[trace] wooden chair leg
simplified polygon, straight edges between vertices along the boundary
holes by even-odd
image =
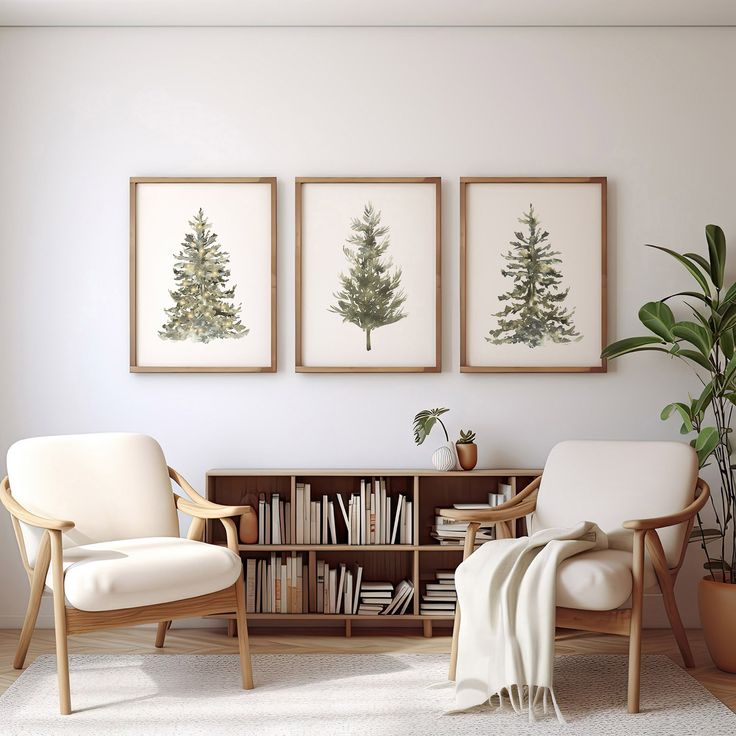
[[[166,634],[171,625],[171,621],[164,621],[159,623],[157,627],[157,631],[155,641],[155,648],[163,648],[165,641]]]
[[[14,669],[23,669],[27,653],[35,627],[43,593],[50,560],[50,541],[48,533],[45,533],[41,540],[31,583],[28,605],[13,664]]]
[[[448,674],[448,679],[453,682],[456,678],[456,673],[458,652],[460,619],[460,610],[459,601],[456,601],[456,607],[453,628],[450,662]],[[476,534],[480,524],[476,522],[470,522],[467,528],[464,547],[463,560],[467,559],[472,553],[474,549]]]
[[[235,585],[236,603],[237,629],[241,670],[243,689],[253,689],[254,686],[253,679],[246,618],[245,585],[242,571]]]
[[[643,587],[644,561],[644,531],[635,531],[633,540],[632,601],[629,641],[628,686],[628,712],[634,714],[639,712],[640,708],[641,639],[642,633]]]
[[[52,573],[53,577],[53,595],[57,665],[57,672],[59,692],[60,714],[65,715],[71,714],[71,703],[70,692],[65,601],[63,582],[64,575],[63,566],[61,531],[50,531]]]
[[[653,567],[655,571],[663,598],[664,605],[670,624],[684,663],[685,667],[690,668],[695,666],[694,660],[685,629],[679,613],[674,592],[674,584],[672,576],[669,571],[664,551],[657,531],[651,530],[646,533],[646,545]]]

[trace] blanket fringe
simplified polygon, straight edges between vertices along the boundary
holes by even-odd
[[[488,704],[493,707],[493,700],[497,697],[499,703],[496,712],[505,710],[504,705],[505,698],[507,698],[510,706],[516,714],[528,713],[529,722],[536,722],[538,715],[547,715],[549,709],[548,700],[551,700],[557,720],[561,724],[567,723],[563,716],[556,699],[553,688],[513,684],[489,696]]]

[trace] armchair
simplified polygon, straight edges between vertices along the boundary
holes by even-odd
[[[551,450],[543,473],[517,495],[494,509],[470,510],[442,509],[439,514],[458,523],[468,522],[463,559],[473,553],[476,534],[481,523],[494,522],[498,539],[514,537],[515,520],[530,516],[532,530],[568,526],[582,520],[595,521],[609,536],[610,549],[583,553],[565,561],[558,567],[556,621],[557,627],[629,636],[628,712],[639,713],[642,615],[643,591],[658,584],[673,633],[687,668],[695,665],[674,595],[674,584],[683,560],[695,518],[711,494],[707,483],[698,477],[697,455],[688,445],[671,442],[622,442],[584,441],[560,443]],[[454,623],[449,678],[455,680],[461,611],[457,605]]]
[[[16,670],[23,667],[45,589],[53,593],[60,713],[71,714],[67,635],[108,628],[158,622],[155,645],[162,648],[167,629],[173,619],[236,611],[242,682],[243,689],[253,688],[245,609],[243,574],[233,516],[254,513],[249,506],[221,506],[205,499],[175,470],[167,466],[161,448],[151,437],[135,434],[90,434],[27,439],[14,444],[8,452],[8,475],[0,483],[0,501],[9,512],[23,564],[30,581],[29,602],[14,661]],[[228,547],[202,544],[205,519],[218,519],[225,526]],[[193,517],[187,538],[180,539],[176,509]],[[179,486],[186,498],[172,492],[171,480]]]

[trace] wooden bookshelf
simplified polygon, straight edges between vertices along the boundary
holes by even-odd
[[[453,503],[486,503],[489,493],[497,492],[499,482],[511,485],[513,494],[518,493],[542,471],[535,469],[478,469],[471,471],[450,471],[385,469],[213,469],[206,474],[206,493],[208,499],[221,504],[250,504],[257,510],[259,493],[278,493],[282,501],[289,501],[292,515],[296,513],[294,500],[296,483],[311,484],[313,500],[327,494],[333,501],[335,493],[351,494],[359,491],[361,479],[385,478],[389,495],[394,498],[403,493],[412,503],[412,544],[267,544],[240,544],[242,559],[264,557],[273,552],[303,553],[307,566],[316,565],[317,558],[336,563],[361,564],[364,568],[364,580],[388,580],[395,584],[405,578],[411,580],[415,590],[413,600],[405,614],[370,616],[351,614],[300,613],[248,613],[248,620],[257,627],[289,627],[303,634],[305,627],[342,628],[347,637],[357,629],[397,629],[404,631],[420,627],[425,636],[432,636],[433,626],[450,627],[453,617],[448,615],[419,615],[419,606],[426,583],[432,581],[437,570],[455,569],[462,559],[462,547],[443,546],[433,540],[430,533],[437,507],[450,507]],[[223,526],[209,520],[206,527],[206,541],[215,544],[225,544]],[[345,522],[338,520],[338,538],[346,538]],[[224,614],[218,618],[234,619],[234,615]]]

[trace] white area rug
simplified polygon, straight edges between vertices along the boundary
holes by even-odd
[[[443,715],[444,708],[451,702],[452,689],[427,687],[446,679],[447,655],[392,654],[334,655],[294,654],[253,656],[256,689],[247,692],[240,690],[238,661],[235,655],[160,655],[97,656],[79,655],[71,657],[72,716],[59,717],[54,656],[39,657],[0,699],[0,732],[2,736],[62,734],[108,736],[123,734],[154,734],[158,736],[425,736],[549,734],[693,736],[707,732],[708,736],[736,735],[736,716],[666,656],[643,657],[641,714],[632,717],[625,712],[627,658],[607,655],[557,657],[555,688],[568,725],[559,725],[552,717],[532,725],[522,716],[484,706],[463,714]]]

